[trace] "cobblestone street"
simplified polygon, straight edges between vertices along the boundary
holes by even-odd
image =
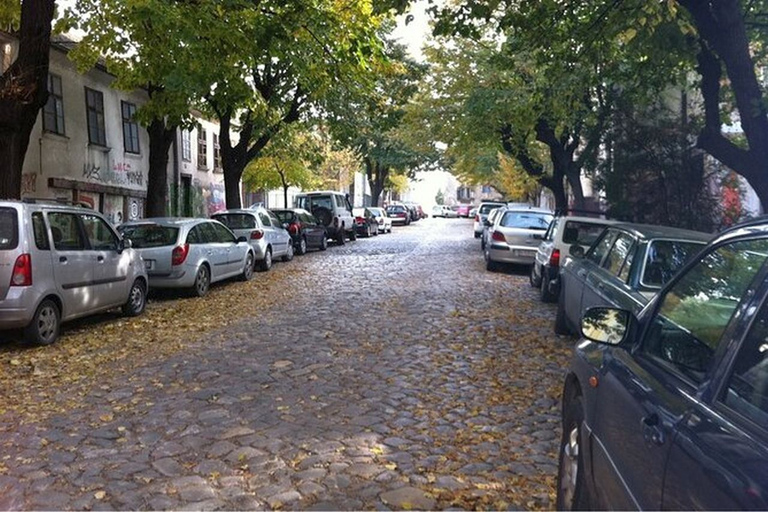
[[[382,235],[294,258],[245,283],[225,283],[211,291],[213,295],[262,286],[269,296],[257,304],[241,302],[239,318],[228,325],[214,324],[208,333],[186,333],[184,349],[162,358],[141,357],[101,367],[86,393],[70,406],[70,390],[55,380],[46,383],[54,411],[35,419],[21,418],[0,402],[0,509],[138,510],[299,509],[552,509],[560,427],[559,395],[572,341],[551,334],[555,305],[541,303],[528,283],[527,268],[488,273],[469,220],[427,219]],[[149,319],[190,298],[155,298],[144,315]],[[0,348],[1,365],[32,350],[14,342]],[[67,328],[58,344],[73,346],[89,325]],[[40,386],[44,376],[29,372],[30,385]]]

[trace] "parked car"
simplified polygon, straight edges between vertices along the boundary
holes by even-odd
[[[397,224],[404,225],[409,225],[411,222],[409,211],[404,205],[398,204],[392,204],[394,205],[389,205],[386,209],[387,214],[392,220],[393,225]]]
[[[309,248],[316,248],[322,251],[327,250],[327,238],[325,229],[313,215],[305,210],[298,208],[292,209],[275,209],[271,210],[278,218],[291,236],[292,241],[295,253],[301,255],[305,254]]]
[[[353,213],[355,220],[355,228],[358,235],[368,237],[376,236],[379,230],[379,226],[375,216],[368,208],[354,208]]]
[[[711,236],[705,233],[662,226],[635,224],[614,224],[603,232],[584,255],[579,246],[573,246],[560,271],[560,292],[554,330],[559,334],[575,333],[583,312],[590,307],[599,305],[621,307],[637,314],[658,291],[689,259],[701,250]]]
[[[416,204],[414,203],[403,203],[403,206],[405,206],[409,213],[409,217],[411,222],[415,222],[421,219],[421,214]]]
[[[469,213],[471,206],[472,205],[463,204],[461,204],[454,207],[454,211],[455,211],[458,217],[467,218],[469,217]]]
[[[483,230],[481,236],[481,251],[485,251],[486,246],[490,239],[490,229],[493,225],[495,220],[496,215],[506,208],[495,208],[490,211],[487,216],[483,222]]]
[[[356,240],[356,235],[354,219],[352,215],[352,207],[348,195],[333,191],[315,191],[299,194],[294,197],[294,206],[311,212],[325,228],[327,237],[335,240],[339,245],[343,245],[346,237],[351,241]]]
[[[23,328],[25,341],[46,346],[57,340],[62,322],[118,307],[127,316],[136,316],[143,312],[146,304],[147,276],[140,254],[118,234],[100,213],[83,207],[62,205],[44,201],[22,201],[1,200],[0,205],[0,330]]]
[[[552,212],[544,209],[530,207],[526,208],[505,208],[495,216],[493,225],[489,229],[489,238],[486,242],[484,253],[487,271],[495,270],[499,263],[508,263],[529,265],[533,263],[537,248],[553,218]]]
[[[272,212],[263,207],[257,207],[252,209],[234,209],[221,211],[214,214],[210,217],[220,222],[233,231],[236,237],[245,237],[252,246],[256,263],[261,271],[266,271],[270,269],[275,258],[280,258],[286,262],[292,260],[294,253],[294,249],[291,236],[283,226],[282,221]]]
[[[454,218],[459,217],[455,210],[450,207],[446,205],[437,205],[433,207],[432,214],[433,217]]]
[[[386,209],[379,207],[369,207],[368,209],[372,212],[378,223],[378,228],[379,232],[384,233],[391,233],[392,229],[392,219],[387,215]]]
[[[641,312],[617,306],[590,308],[580,323],[583,340],[577,344],[565,380],[562,398],[562,421],[556,509],[627,510],[768,510],[768,350],[768,280],[765,275],[768,258],[768,223],[764,218],[735,227],[715,238],[655,295]]]
[[[474,217],[473,228],[475,238],[480,238],[485,228],[485,222],[490,212],[495,209],[505,206],[507,204],[499,201],[482,201],[480,204]]]
[[[211,283],[237,276],[246,281],[252,278],[254,270],[254,252],[245,235],[237,238],[233,232],[222,223],[212,219],[196,218],[149,218],[121,224],[118,228],[124,236],[132,241],[133,246],[142,256],[149,279],[150,288],[186,288],[194,295],[200,297],[207,295]]]
[[[558,216],[553,220],[537,250],[534,263],[531,268],[530,279],[531,286],[540,289],[541,300],[545,302],[554,302],[558,297],[560,284],[559,279],[560,261],[569,253],[570,247],[576,244],[586,251],[598,237],[606,227],[615,223],[615,221],[590,217],[568,216]]]

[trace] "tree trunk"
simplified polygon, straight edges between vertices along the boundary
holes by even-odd
[[[17,199],[21,197],[21,177],[24,160],[29,143],[29,139],[39,111],[45,105],[48,96],[47,83],[49,64],[51,25],[54,13],[55,0],[23,0],[21,7],[21,16],[18,58],[0,78],[0,198]]]
[[[146,217],[162,217],[170,214],[170,202],[168,198],[168,173],[169,151],[176,134],[176,126],[168,127],[164,119],[154,119],[147,128],[150,142],[147,186]]]
[[[378,161],[373,161],[367,157],[364,160],[366,167],[366,176],[371,189],[371,206],[377,207],[379,204],[379,199],[384,188],[384,184],[390,171],[389,167],[382,166]]]
[[[755,67],[750,51],[750,43],[744,20],[744,13],[738,0],[720,0],[716,2],[702,2],[698,0],[682,0],[681,4],[690,12],[702,40],[699,56],[699,71],[702,76],[701,89],[705,107],[705,125],[698,139],[698,146],[746,179],[756,192],[764,208],[768,205],[768,116],[766,104],[755,71]],[[720,119],[720,80],[722,71],[724,65],[738,109],[740,122],[748,143],[749,150],[739,147],[722,134]]]

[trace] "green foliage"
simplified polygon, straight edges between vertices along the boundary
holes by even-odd
[[[444,195],[442,189],[439,189],[435,197],[435,203],[438,205],[443,205],[445,200]]]
[[[296,126],[282,130],[279,135],[271,139],[261,154],[246,167],[243,177],[243,181],[247,190],[271,189],[282,188],[292,186],[308,189],[313,188],[319,184],[319,178],[310,170],[320,163],[321,145],[319,140],[309,132]]]

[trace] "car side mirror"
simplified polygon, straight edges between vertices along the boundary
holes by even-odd
[[[605,307],[592,307],[587,310],[582,317],[581,322],[581,333],[583,337],[591,341],[603,344],[614,345],[620,344],[627,336],[632,316],[628,310]]]
[[[125,249],[128,249],[132,247],[132,242],[131,240],[126,238],[121,238],[123,239],[120,239],[117,245],[117,252],[118,254],[122,253]]]
[[[492,223],[486,219],[486,220],[483,221],[484,225],[488,227],[491,227],[492,225]]]
[[[237,243],[246,242],[248,242],[248,240],[245,236],[241,236],[237,238]]]
[[[570,246],[569,251],[569,255],[575,258],[583,258],[585,254],[584,248],[577,244],[574,244]]]

